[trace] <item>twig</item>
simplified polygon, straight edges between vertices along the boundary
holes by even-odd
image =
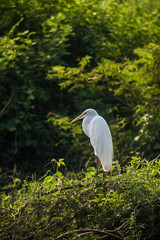
[[[2,233],[0,233],[1,236],[7,231],[15,225],[17,223],[13,223],[5,229]]]
[[[108,238],[108,234],[106,235],[105,235],[101,237],[95,239],[95,240],[99,240]]]
[[[78,194],[78,196],[82,194],[87,192],[89,190],[93,188],[93,183],[90,187],[82,191]]]
[[[14,95],[14,90],[13,90],[11,95],[8,101],[1,111],[0,112],[0,117],[1,117],[3,113],[6,109],[12,100],[12,99]]]
[[[84,233],[79,234],[71,239],[74,239],[72,240],[85,236],[86,235],[93,234],[90,232],[86,232]]]
[[[110,232],[108,232],[108,236],[109,235],[122,240],[123,239],[125,238],[123,237],[124,238],[121,237]],[[120,235],[123,235],[118,231],[114,231],[116,232]]]
[[[80,184],[78,184],[74,186],[68,186],[60,188],[55,188],[49,191],[42,194],[43,195],[47,195],[51,193],[53,193],[59,190],[66,190],[71,189],[75,187],[84,187],[84,185]]]
[[[29,240],[34,238],[34,234],[31,235],[24,238],[22,239],[25,240]]]
[[[124,227],[126,227],[130,220],[131,219],[127,219],[119,228],[118,226],[118,230],[119,230]]]
[[[160,153],[157,157],[152,160],[154,163],[154,161],[159,159],[160,157]]]

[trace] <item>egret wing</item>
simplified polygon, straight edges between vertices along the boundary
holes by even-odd
[[[92,146],[93,146],[95,155],[99,157],[100,160],[104,171],[109,171],[112,165],[113,151],[112,137],[108,125],[104,119],[100,116],[95,116],[92,120],[90,124],[89,131],[90,139]]]

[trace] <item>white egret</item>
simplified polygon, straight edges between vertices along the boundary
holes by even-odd
[[[107,123],[104,119],[103,117],[99,116],[97,112],[95,110],[91,109],[87,109],[80,115],[70,122],[72,123],[80,119],[83,119],[82,126],[84,132],[90,139],[91,144],[94,150],[94,154],[98,157],[102,165],[104,171],[109,171],[112,165],[113,152],[113,148],[112,139],[111,133]]]

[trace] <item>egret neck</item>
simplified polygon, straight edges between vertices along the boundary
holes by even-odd
[[[92,120],[95,116],[98,116],[98,114],[95,110],[95,112],[93,112],[92,116],[85,116],[82,122],[82,127],[85,134],[90,138],[89,130],[89,126]]]

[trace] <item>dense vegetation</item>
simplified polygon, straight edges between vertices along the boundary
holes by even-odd
[[[149,163],[145,160],[143,161],[137,158],[133,158],[126,168],[122,170],[118,163],[115,163],[110,174],[103,180],[103,174],[99,173],[97,177],[95,167],[89,167],[79,174],[68,173],[64,176],[59,169],[64,160],[57,162],[58,166],[57,171],[54,175],[47,174],[39,180],[30,182],[26,179],[21,188],[18,190],[20,182],[15,181],[12,190],[12,194],[3,194],[2,199],[2,216],[0,224],[1,229],[0,234],[1,239],[38,239],[110,239],[150,239],[155,240],[160,238],[160,197],[160,169],[160,163],[157,158]]]
[[[90,238],[111,236],[132,239],[157,239],[159,213],[159,167],[158,156],[160,152],[160,41],[160,5],[159,0],[52,0],[1,0],[0,17],[0,161],[0,174],[2,210],[2,216],[0,237],[16,239],[49,239],[58,237],[62,233],[79,229],[84,229],[76,234],[88,238],[89,230],[98,229],[100,233],[91,231]],[[107,188],[103,182],[101,174],[95,177],[93,150],[87,137],[82,133],[81,122],[70,125],[70,121],[87,108],[93,108],[108,121],[113,138],[115,161],[118,170],[112,169],[113,175],[107,177]],[[115,230],[109,234],[100,232],[106,229]],[[61,172],[57,170],[61,164]],[[76,236],[65,236],[72,238]],[[43,207],[44,211],[40,212]]]

